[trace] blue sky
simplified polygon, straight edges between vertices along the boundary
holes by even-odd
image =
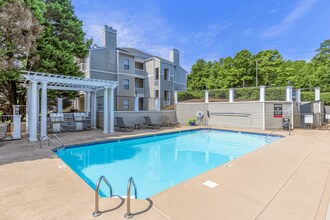
[[[295,60],[299,59],[310,60],[321,42],[330,38],[330,0],[235,0],[227,1],[207,0],[201,1],[157,0],[73,0],[72,2],[75,7],[75,11],[79,19],[83,21],[83,27],[88,38],[92,38],[99,45],[101,41],[101,30],[106,24],[118,30],[118,46],[133,47],[168,59],[169,50],[173,47],[181,51],[181,63],[188,71],[198,58],[214,61],[221,57],[234,56],[236,52],[246,49],[256,54],[259,50],[276,49],[287,59]]]

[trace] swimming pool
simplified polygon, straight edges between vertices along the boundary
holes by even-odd
[[[90,186],[95,190],[98,178],[103,175],[108,179],[112,186],[115,195],[126,195],[128,177],[133,177],[138,189],[138,198],[146,198],[156,194],[184,181],[250,152],[275,141],[282,137],[278,136],[269,136],[258,134],[228,131],[218,130],[206,130],[199,130],[178,132],[169,134],[157,135],[120,141],[93,144],[62,149],[57,152],[58,156]],[[100,191],[102,196],[109,196],[109,191],[105,184],[101,184]]]

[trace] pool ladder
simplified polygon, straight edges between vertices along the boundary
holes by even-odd
[[[42,148],[42,141],[44,140],[48,140],[48,147],[50,146],[50,142],[56,147],[56,151],[57,151],[62,148],[65,149],[65,146],[63,142],[57,135],[53,134],[50,134],[60,142],[60,146],[54,142],[55,141],[48,136],[42,136],[40,139],[40,148]]]
[[[289,131],[289,135],[291,135],[292,124],[289,122],[285,122],[281,124],[281,126],[275,129],[267,135],[267,137],[271,136],[273,133],[282,128],[284,128],[282,127],[286,124],[290,125],[288,127]]]
[[[108,180],[107,180],[105,176],[101,176],[98,180],[96,187],[95,194],[95,209],[92,215],[95,217],[97,217],[101,215],[102,214],[100,210],[99,209],[99,188],[102,181],[102,180],[106,183],[110,190],[110,198],[113,197],[113,192],[112,187]],[[131,187],[133,184],[134,188],[134,196],[136,200],[137,198],[137,188],[134,180],[133,177],[130,177],[128,181],[127,190],[127,199],[126,197],[127,203],[127,211],[125,215],[123,216],[127,219],[129,219],[133,217],[133,215],[130,210],[131,206],[130,204],[131,194]]]

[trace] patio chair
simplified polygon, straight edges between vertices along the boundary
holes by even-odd
[[[167,124],[165,125],[173,127],[177,127],[181,126],[181,123],[172,121],[170,119],[168,116],[164,116],[164,120],[163,124]]]
[[[0,126],[0,148],[5,140],[6,140],[7,136],[7,132],[8,124],[6,123],[1,123]]]
[[[145,121],[146,122],[142,124],[148,128],[156,129],[160,129],[161,125],[162,124],[156,124],[152,123],[150,117],[148,116],[144,116]]]
[[[116,117],[117,125],[118,128],[119,126],[119,129],[123,132],[127,131],[131,132],[135,129],[134,128],[133,126],[129,126],[125,125],[124,121],[122,117]]]

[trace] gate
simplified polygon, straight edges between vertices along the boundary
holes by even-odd
[[[295,128],[310,129],[330,129],[330,114],[326,113],[303,113],[299,114],[294,114],[294,126]]]

